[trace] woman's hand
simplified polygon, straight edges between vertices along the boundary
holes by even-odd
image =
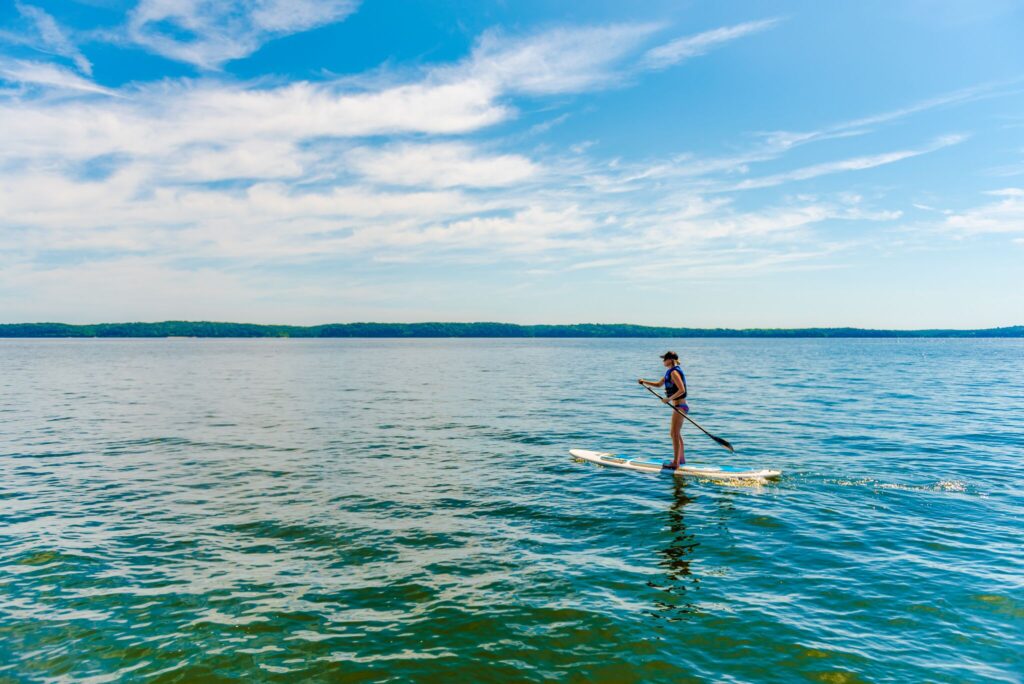
[[[646,381],[643,379],[638,379],[638,383],[641,385],[647,385],[647,381]]]

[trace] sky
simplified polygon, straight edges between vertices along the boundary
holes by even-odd
[[[361,321],[500,321],[520,323],[627,323],[697,327],[784,327],[969,328],[1024,324],[1024,2],[915,0],[686,2],[419,0],[4,0],[0,5],[0,322],[210,320],[300,324]]]

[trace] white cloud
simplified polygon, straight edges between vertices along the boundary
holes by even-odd
[[[660,27],[654,24],[622,24],[608,26],[550,30],[524,38],[510,38],[495,32],[486,33],[477,43],[468,61],[457,69],[470,78],[494,84],[506,91],[536,95],[572,92],[609,87],[620,79],[615,67]]]
[[[15,1],[15,6],[19,13],[30,25],[30,31],[10,32],[0,32],[0,40],[26,45],[36,50],[70,59],[81,73],[92,75],[92,65],[65,31],[50,14],[38,7]]]
[[[644,68],[653,69],[663,69],[681,62],[692,57],[703,55],[713,48],[736,39],[771,28],[778,24],[779,20],[774,18],[765,20],[753,21],[731,26],[721,27],[694,35],[682,37],[651,49],[646,52],[641,63]]]
[[[162,227],[201,223],[206,219],[245,222],[271,222],[290,217],[297,219],[350,217],[367,219],[398,216],[436,218],[499,208],[507,205],[468,199],[460,193],[452,191],[385,192],[366,185],[336,186],[320,192],[294,191],[285,183],[261,182],[242,189],[217,189],[200,186],[148,188],[150,168],[133,165],[102,180],[82,181],[51,173],[21,173],[0,175],[0,201],[7,224],[36,225],[45,228],[87,229],[118,225],[153,225],[155,232]],[[82,206],[89,206],[92,211],[82,212]]]
[[[873,126],[890,123],[922,112],[950,105],[960,104],[988,97],[995,97],[1007,94],[1009,91],[997,88],[995,84],[984,84],[961,89],[916,102],[907,106],[884,112],[843,121],[814,130],[801,132],[785,131],[774,131],[761,134],[765,145],[765,151],[771,154],[781,153],[798,146],[831,139],[865,135],[873,130]]]
[[[50,88],[108,95],[114,95],[113,91],[98,85],[65,68],[50,63],[18,60],[0,60],[0,80],[14,83],[41,86]]]
[[[714,179],[721,176],[732,177],[749,175],[754,165],[778,159],[795,148],[809,144],[836,138],[865,135],[871,132],[870,126],[895,121],[930,109],[1006,94],[1011,91],[1001,91],[989,85],[963,89],[917,102],[902,108],[841,122],[813,130],[800,132],[778,131],[757,134],[761,141],[744,151],[718,157],[701,157],[691,154],[681,154],[644,164],[615,162],[602,169],[588,170],[587,182],[605,192],[628,192],[652,181],[686,179],[692,182],[705,179],[699,186],[706,192],[716,188],[720,191],[743,189]],[[794,173],[798,175],[831,173],[844,170],[855,170],[858,164],[867,169],[890,158],[885,155],[876,155],[812,166]],[[949,136],[937,140],[924,151],[961,141],[964,136]],[[785,173],[770,178],[769,185],[776,185],[786,181]],[[763,179],[753,179],[748,187],[761,183]],[[796,176],[787,180],[801,180]]]
[[[657,27],[649,25],[624,25],[573,29],[562,28],[515,39],[491,33],[482,38],[467,59],[453,66],[434,66],[415,81],[354,89],[344,81],[318,83],[298,82],[276,87],[229,85],[210,80],[170,82],[122,88],[120,102],[63,101],[59,102],[0,101],[0,127],[4,157],[81,159],[106,154],[165,155],[187,146],[233,145],[248,141],[296,142],[315,138],[354,137],[405,133],[456,134],[478,130],[513,117],[514,112],[504,100],[512,93],[549,94],[604,87],[616,80],[617,65]],[[138,22],[170,17],[201,28],[228,9],[196,0],[147,0],[135,8]],[[10,61],[6,67],[7,79],[108,94],[113,92],[54,66]],[[325,8],[303,15],[304,3],[290,9],[305,17],[291,25],[278,15],[285,6],[250,2],[238,8],[240,20],[270,27],[306,25]]]
[[[549,247],[560,246],[553,239],[585,232],[593,227],[594,223],[589,217],[582,215],[577,207],[570,206],[555,210],[538,206],[529,206],[509,216],[476,216],[439,225],[434,225],[422,230],[400,232],[391,235],[389,242],[398,245],[410,245],[427,244],[436,246],[478,249],[483,248],[506,247],[515,252],[534,252]]]
[[[298,83],[275,88],[247,89],[202,82],[184,82],[122,92],[125,97],[117,102],[76,101],[53,103],[16,102],[0,103],[0,134],[4,143],[0,155],[11,157],[61,156],[72,160],[113,153],[139,155],[166,154],[183,146],[199,144],[219,145],[247,141],[297,141],[320,137],[349,137],[414,132],[447,134],[471,131],[494,123],[507,116],[507,110],[495,103],[495,92],[474,82],[406,84],[375,92],[339,92],[329,84]],[[104,92],[85,83],[64,81],[60,84]],[[37,82],[54,75],[44,70],[30,74]]]
[[[102,180],[78,181],[52,174],[0,175],[0,205],[5,207],[5,222],[19,231],[9,232],[0,248],[9,252],[44,251],[158,253],[167,258],[288,261],[365,253],[433,259],[450,249],[475,251],[470,260],[489,260],[513,255],[541,254],[570,263],[613,253],[617,258],[636,258],[678,248],[689,254],[720,248],[721,241],[752,240],[766,244],[808,239],[808,229],[830,219],[891,220],[894,214],[811,201],[795,206],[736,212],[726,200],[696,197],[680,202],[675,196],[617,200],[581,192],[566,192],[565,179],[553,178],[559,186],[555,192],[520,192],[514,188],[489,188],[481,198],[454,191],[382,191],[373,185],[338,185],[318,191],[300,191],[283,182],[261,182],[244,189],[217,189],[201,186],[149,188],[151,169],[133,164]]]
[[[687,273],[804,267],[822,256],[815,230],[832,220],[887,221],[896,214],[859,207],[858,199],[831,201],[805,198],[739,210],[721,187],[746,164],[779,155],[799,140],[760,146],[751,153],[720,159],[675,154],[645,163],[596,161],[586,142],[567,151],[543,147],[511,154],[510,139],[484,140],[488,127],[516,116],[509,99],[518,94],[537,96],[600,89],[636,72],[636,54],[657,27],[632,25],[555,30],[518,39],[488,33],[461,62],[424,68],[414,76],[375,72],[375,78],[280,85],[226,83],[211,77],[105,90],[69,71],[46,65],[5,64],[27,82],[82,91],[38,94],[37,90],[0,101],[0,199],[5,225],[0,234],[0,258],[44,263],[54,253],[71,253],[92,267],[67,269],[66,289],[114,297],[96,284],[107,262],[126,278],[145,279],[146,264],[154,268],[154,285],[186,277],[196,260],[212,260],[230,272],[316,262],[347,264],[400,260],[548,263],[630,271],[630,265],[684,252],[689,261],[675,263]],[[923,151],[913,150],[819,164],[755,181],[773,183],[853,169],[865,169]],[[219,11],[207,3],[144,2],[150,13],[199,26]],[[265,35],[301,24],[273,12],[255,17],[257,8],[285,10],[284,4],[249,5],[242,28],[256,22]],[[57,281],[24,277],[24,287],[59,297]],[[229,279],[221,283],[242,298],[249,284]],[[194,282],[215,287],[220,281],[206,273]]]
[[[898,218],[899,214],[894,212],[873,212],[832,202],[808,200],[798,203],[779,206],[766,206],[754,210],[740,211],[725,203],[710,204],[697,211],[687,208],[677,211],[636,215],[638,222],[631,234],[627,233],[608,242],[607,249],[618,253],[639,252],[662,253],[678,249],[681,254],[699,254],[704,251],[718,252],[729,243],[745,242],[765,246],[807,241],[813,227],[827,221],[842,220],[885,221]]]
[[[689,280],[712,280],[719,281],[724,278],[756,278],[768,273],[784,271],[800,271],[836,268],[835,264],[823,262],[825,258],[830,257],[843,250],[853,247],[852,243],[827,243],[801,249],[774,250],[761,247],[741,247],[730,249],[721,249],[652,260],[639,266],[634,263],[625,270],[625,274],[635,282],[660,282],[667,278],[677,278],[684,277]]]
[[[179,154],[169,156],[159,168],[160,175],[190,183],[200,183],[224,180],[247,179],[295,178],[301,176],[312,157],[310,153],[299,151],[293,143],[286,141],[263,140],[242,142],[238,144],[206,146],[184,150]]]
[[[355,0],[141,0],[128,17],[128,34],[135,43],[151,51],[174,60],[190,63],[205,69],[216,69],[226,62],[253,54],[267,40],[342,20],[356,9]]]
[[[465,186],[476,187],[497,187],[518,184],[536,176],[541,170],[526,157],[514,154],[490,155],[481,153],[466,143],[436,143],[432,144],[404,144],[378,148],[361,147],[351,150],[346,157],[352,170],[375,182],[397,185],[443,187]]]
[[[570,118],[570,113],[562,113],[562,114],[547,120],[531,126],[528,132],[530,134],[539,134],[544,133],[561,124]]]
[[[763,188],[779,185],[786,182],[806,180],[824,175],[842,172],[868,169],[896,162],[921,155],[962,142],[967,137],[962,135],[950,135],[939,138],[929,145],[918,149],[902,150],[835,161],[826,162],[805,167],[782,173],[747,180],[722,188],[726,190],[741,190]]]
[[[1007,188],[986,193],[992,196],[999,197],[998,201],[949,215],[945,220],[946,227],[969,233],[1024,233],[1024,188]]]

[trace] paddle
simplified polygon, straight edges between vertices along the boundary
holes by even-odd
[[[672,405],[668,404],[674,411],[678,413],[709,437],[730,452],[734,453],[734,447],[726,440],[711,434],[684,412]],[[665,403],[663,397],[644,383],[645,390],[646,389]]]

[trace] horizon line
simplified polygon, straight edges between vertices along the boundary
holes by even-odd
[[[935,337],[1024,337],[1024,324],[981,328],[926,328],[904,329],[843,326],[812,326],[785,328],[750,327],[746,328],[666,326],[618,323],[522,324],[491,321],[463,322],[430,321],[397,323],[371,322],[327,323],[308,325],[247,323],[220,321],[165,320],[152,322],[128,322],[73,324],[56,322],[0,323],[0,338],[159,338],[164,337],[229,338],[295,337],[308,338],[580,338],[751,337]]]

